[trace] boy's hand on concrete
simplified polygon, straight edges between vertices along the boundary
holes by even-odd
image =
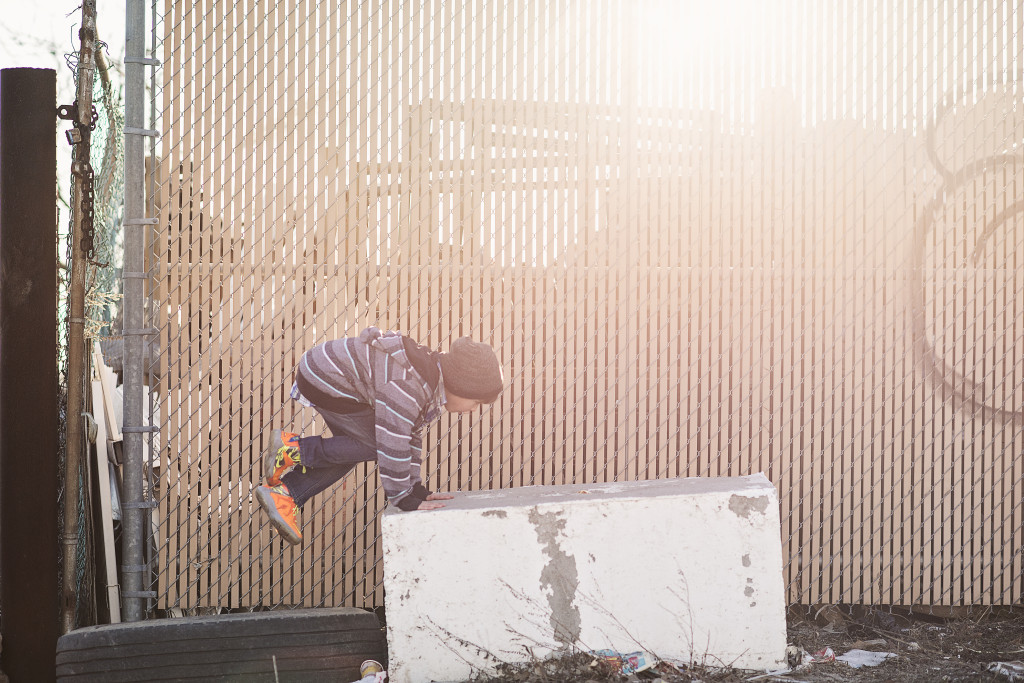
[[[432,501],[427,500],[420,503],[420,505],[415,509],[420,510],[432,510],[441,508],[445,507],[445,504],[440,502]]]
[[[454,498],[453,494],[445,493],[430,493],[425,500],[429,501],[444,500],[450,500]]]

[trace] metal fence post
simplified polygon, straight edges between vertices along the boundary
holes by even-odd
[[[143,499],[143,435],[152,428],[143,424],[143,336],[151,332],[144,329],[144,281],[147,277],[144,260],[145,228],[155,221],[145,216],[145,165],[143,139],[157,134],[143,128],[145,107],[144,67],[154,61],[145,57],[145,9],[142,0],[126,0],[125,106],[124,269],[123,335],[124,339],[123,423],[124,465],[123,541],[122,545],[123,617],[129,622],[142,620],[145,609],[145,601],[156,596],[143,581],[149,574],[144,551],[144,511],[153,505]]]

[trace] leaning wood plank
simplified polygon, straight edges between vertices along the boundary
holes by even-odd
[[[101,538],[104,556],[106,597],[109,610],[111,623],[120,623],[120,602],[114,542],[114,534],[111,505],[109,444],[105,419],[97,419],[98,431],[96,441],[96,468],[99,491],[101,516],[99,533]],[[97,371],[91,381],[94,410],[106,412],[103,400],[103,388]],[[94,366],[95,371],[101,370],[103,366]]]
[[[118,442],[123,440],[121,426],[118,422],[114,407],[115,385],[115,377],[112,370],[103,362],[103,358],[98,345],[94,343],[93,350],[93,365],[98,376],[102,391],[101,396],[97,397],[97,405],[101,405],[106,421],[106,429],[111,441]]]

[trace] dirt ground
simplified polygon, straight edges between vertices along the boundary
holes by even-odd
[[[652,669],[626,675],[614,665],[584,654],[503,670],[496,676],[475,679],[473,683],[590,683],[633,682],[692,683],[696,681],[726,683],[743,681],[820,683],[846,681],[861,682],[1024,681],[1024,672],[1017,677],[989,670],[993,663],[1024,661],[1024,611],[974,610],[968,613],[941,616],[896,609],[842,608],[830,606],[822,609],[793,608],[788,616],[788,638],[791,663],[798,663],[792,672],[775,675],[709,667],[681,667],[662,662]],[[853,668],[847,662],[829,660],[828,649],[837,657],[854,650],[893,654],[877,665]]]

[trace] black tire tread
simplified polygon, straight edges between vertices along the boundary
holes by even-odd
[[[358,679],[359,664],[366,659],[384,660],[386,651],[383,632],[375,613],[349,608],[331,608],[192,617],[89,627],[74,631],[60,638],[57,649],[57,680],[71,682],[183,681],[198,680],[225,681],[275,681],[284,681],[350,681]]]

